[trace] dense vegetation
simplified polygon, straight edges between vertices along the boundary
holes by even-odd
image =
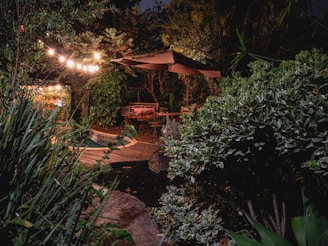
[[[110,192],[103,196],[102,191],[98,191],[93,188],[92,184],[99,174],[106,171],[98,162],[92,167],[87,168],[79,164],[80,151],[77,144],[76,148],[70,149],[65,145],[66,139],[73,137],[68,135],[59,135],[56,142],[55,137],[61,126],[56,123],[56,118],[59,112],[59,107],[53,112],[44,112],[43,104],[34,105],[32,99],[27,92],[22,90],[22,85],[37,84],[48,84],[44,52],[43,47],[38,39],[49,42],[67,43],[73,36],[75,26],[87,26],[97,17],[101,17],[105,10],[104,6],[95,1],[2,1],[0,23],[0,105],[0,181],[1,185],[0,198],[0,231],[1,245],[67,245],[92,244],[92,240],[102,242],[107,232],[115,231],[113,240],[127,233],[111,225],[95,229],[94,224],[102,205],[94,212],[84,212],[94,198],[106,199]],[[73,134],[79,136],[85,133],[80,133],[78,128]],[[101,230],[102,234],[96,234]]]
[[[114,70],[111,72],[103,75],[102,80],[98,83],[93,86],[92,91],[92,105],[97,109],[96,114],[96,118],[98,125],[107,127],[115,124],[119,116],[119,109],[122,104],[121,96],[119,96],[123,86],[122,81],[126,76],[118,70]]]
[[[327,174],[328,122],[328,56],[317,50],[300,52],[294,60],[283,61],[277,66],[271,63],[261,61],[250,63],[251,77],[244,77],[237,73],[230,78],[222,79],[222,95],[209,98],[200,111],[186,118],[181,128],[181,140],[171,140],[165,150],[168,155],[172,157],[167,175],[173,182],[161,199],[162,206],[158,217],[164,227],[170,227],[170,235],[179,242],[210,244],[218,240],[226,228],[238,231],[245,230],[252,232],[243,213],[252,213],[259,221],[268,220],[275,213],[272,204],[273,197],[278,204],[285,203],[287,219],[281,210],[276,222],[279,226],[283,221],[287,221],[286,230],[281,233],[290,238],[290,217],[303,213],[301,191],[304,186],[306,196],[327,214],[327,208],[320,202],[328,197],[328,185],[324,174]]]
[[[7,76],[5,82],[9,84],[13,91],[21,85],[26,85],[44,78],[47,74],[44,74],[46,68],[44,52],[38,41],[40,39],[49,44],[57,43],[56,49],[61,44],[69,42],[76,33],[76,26],[85,27],[89,25],[97,18],[102,17],[106,9],[105,7],[108,1],[103,1],[101,5],[94,1],[87,2],[85,1],[29,1],[19,0],[15,1],[7,0],[3,0],[0,12],[0,54],[1,74]]]
[[[168,21],[164,23],[163,39],[168,45],[172,45],[192,57],[205,62],[219,65],[226,75],[229,67],[246,72],[248,62],[258,58],[267,59],[292,59],[301,50],[306,50],[314,48],[323,48],[327,52],[327,7],[324,1],[318,0],[308,1],[304,0],[288,1],[260,1],[246,0],[242,1],[234,0],[171,0],[171,4],[166,9],[166,16]]]
[[[15,244],[79,244],[91,237],[95,217],[82,217],[80,213],[97,192],[89,186],[100,168],[85,170],[78,165],[78,152],[67,149],[61,142],[50,144],[58,126],[53,123],[55,115],[42,114],[28,98],[21,98],[20,85],[48,85],[55,80],[72,87],[72,109],[81,108],[83,119],[74,126],[84,126],[88,116],[93,116],[89,106],[94,106],[98,125],[111,126],[116,123],[119,106],[136,97],[136,91],[142,87],[141,100],[158,99],[161,105],[176,111],[183,104],[184,92],[183,77],[172,74],[140,71],[126,67],[119,72],[110,60],[124,55],[150,52],[171,47],[199,61],[221,69],[225,78],[221,81],[194,76],[189,77],[192,101],[204,104],[201,111],[186,118],[181,129],[182,137],[180,141],[171,141],[166,150],[172,159],[168,175],[174,182],[162,199],[163,206],[157,216],[163,227],[170,227],[169,235],[180,243],[199,244],[211,244],[224,235],[224,229],[254,231],[243,215],[250,213],[264,221],[273,214],[272,201],[286,205],[287,219],[302,212],[301,187],[305,188],[306,196],[325,212],[319,201],[327,197],[327,185],[323,175],[327,173],[327,47],[327,13],[310,3],[323,5],[322,1],[259,1],[173,0],[164,8],[158,6],[141,14],[135,6],[140,0],[122,1],[100,1],[2,0],[0,11],[0,138],[1,225],[0,238]],[[54,47],[59,53],[71,54],[71,58],[88,60],[94,50],[100,51],[102,59],[97,63],[103,67],[99,73],[84,75],[66,68],[53,59],[45,56],[46,44]],[[290,227],[286,218],[287,229],[278,232],[291,238]],[[285,217],[281,210],[276,223],[283,226]],[[255,59],[271,60],[275,63],[260,61],[247,65]],[[77,136],[84,136],[89,130],[85,128]]]
[[[94,225],[103,203],[93,212],[86,212],[86,208],[91,206],[93,199],[97,197],[105,201],[115,186],[115,181],[105,196],[102,191],[94,189],[92,185],[100,174],[109,171],[98,163],[91,167],[85,167],[79,163],[79,157],[81,153],[78,148],[71,149],[64,144],[69,135],[57,135],[60,129],[54,120],[60,108],[48,116],[41,112],[41,105],[35,107],[30,99],[25,96],[24,98],[16,98],[14,105],[3,98],[1,99],[0,124],[0,182],[1,186],[0,199],[0,229],[1,245],[66,245],[71,244],[78,245],[89,242],[98,238],[100,243],[105,235],[114,231],[118,237],[126,233],[109,224],[103,227],[101,235],[96,233],[101,230]],[[72,134],[79,134],[77,130]]]

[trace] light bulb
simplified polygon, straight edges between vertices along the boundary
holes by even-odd
[[[74,62],[72,60],[68,60],[67,62],[67,66],[71,68],[72,67],[74,66]]]
[[[100,60],[100,54],[101,53],[98,52],[94,53],[94,58],[98,60],[99,58]]]
[[[89,65],[88,67],[88,71],[91,72],[95,71],[94,70],[94,66],[93,65]]]
[[[51,48],[49,50],[48,48],[48,53],[51,57],[52,56],[55,54],[55,50]]]
[[[59,56],[59,60],[61,63],[65,62],[66,58],[63,56]]]

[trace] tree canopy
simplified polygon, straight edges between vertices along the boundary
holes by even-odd
[[[199,59],[206,58],[221,65],[225,71],[232,65],[232,69],[246,69],[245,64],[254,59],[292,59],[301,49],[321,48],[327,50],[327,6],[323,9],[324,1],[255,1],[251,0],[245,1],[221,1],[172,0],[167,9],[168,20],[165,24],[165,41],[171,45],[179,46],[190,52],[197,53]]]
[[[38,39],[49,41],[52,40],[61,44],[69,42],[76,31],[76,26],[88,26],[95,18],[99,18],[110,9],[105,6],[110,2],[103,0],[101,4],[96,1],[29,1],[23,0],[9,1],[2,1],[0,24],[0,50],[2,55],[0,62],[2,69],[1,73],[5,75],[13,91],[16,89],[19,84],[27,84],[39,77],[40,73],[44,72],[46,66],[43,62],[43,51],[39,49]]]

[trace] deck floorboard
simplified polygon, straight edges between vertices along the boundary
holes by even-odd
[[[148,161],[151,154],[158,149],[156,142],[156,140],[154,144],[150,130],[146,131],[137,134],[139,135],[136,137],[137,143],[133,145],[128,147],[124,147],[118,150],[114,150],[108,154],[109,159],[105,159],[102,157],[106,155],[104,150],[84,150],[82,156],[81,154],[80,160],[82,163],[91,164],[95,164],[99,161],[102,161],[103,164],[107,164],[125,162],[131,162]],[[92,127],[97,130],[113,134],[121,134],[119,128],[108,128]]]

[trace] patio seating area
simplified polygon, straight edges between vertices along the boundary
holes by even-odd
[[[129,105],[121,107],[120,113],[124,117],[123,126],[124,127],[129,124],[135,125],[139,133],[145,130],[151,130],[154,136],[158,131],[165,123],[166,118],[179,118],[182,112],[167,112],[167,109],[163,108],[160,108],[158,103],[142,102],[130,102]]]

